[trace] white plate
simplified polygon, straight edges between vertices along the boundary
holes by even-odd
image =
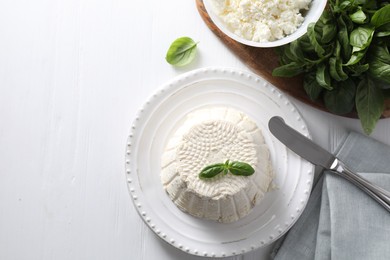
[[[181,250],[194,255],[221,257],[241,254],[272,243],[289,229],[301,214],[309,197],[313,179],[314,167],[290,151],[276,139],[272,135],[268,130],[268,120],[273,116],[281,116],[291,126],[306,136],[310,137],[306,124],[296,108],[282,93],[266,81],[251,73],[228,68],[207,68],[196,70],[179,76],[161,87],[144,105],[139,111],[133,124],[126,148],[126,176],[130,195],[138,212],[147,225],[162,239]],[[163,189],[160,179],[160,159],[167,141],[184,119],[187,114],[197,109],[215,105],[232,107],[249,115],[263,131],[266,142],[269,146],[273,165],[276,172],[274,183],[277,188],[267,193],[263,201],[247,216],[237,222],[226,224],[195,218],[179,210],[169,198]]]

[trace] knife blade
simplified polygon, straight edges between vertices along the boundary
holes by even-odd
[[[270,119],[268,125],[270,131],[274,136],[291,150],[303,158],[312,163],[320,166],[331,171],[349,181],[365,192],[375,200],[387,210],[390,212],[390,192],[368,181],[359,175],[347,168],[344,163],[339,160],[338,158],[309,139],[285,123],[285,122],[281,117],[275,116]]]
[[[336,157],[318,145],[314,143],[309,139],[295,130],[285,123],[281,117],[274,117],[269,120],[268,126],[272,134],[290,149],[300,156],[304,158],[315,165],[319,165],[325,168],[330,168]]]

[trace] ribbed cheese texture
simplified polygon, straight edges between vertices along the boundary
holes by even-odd
[[[255,205],[259,203],[270,186],[273,176],[269,152],[261,131],[249,117],[235,109],[222,107],[214,107],[194,111],[187,116],[183,124],[170,139],[162,156],[162,165],[161,180],[164,188],[171,199],[181,210],[194,216],[226,223],[235,221],[247,215]],[[235,176],[230,173],[226,175],[220,174],[214,178],[206,179],[200,179],[198,175],[205,166],[216,163],[222,163],[229,159],[231,161],[237,161],[249,163],[256,171],[252,176]]]

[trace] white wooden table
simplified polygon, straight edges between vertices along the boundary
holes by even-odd
[[[1,2],[0,9],[0,259],[8,260],[89,259],[199,259],[181,252],[162,241],[143,223],[132,204],[126,185],[124,170],[124,152],[127,135],[137,110],[151,93],[168,80],[187,71],[202,67],[213,66],[231,67],[248,70],[209,30],[198,15],[194,0],[149,1],[119,0],[17,0]],[[330,151],[348,130],[361,131],[359,121],[336,116],[316,110],[292,99],[303,115],[315,141]],[[189,36],[199,42],[197,60],[189,66],[179,69],[172,68],[165,60],[166,51],[172,41],[180,36]],[[390,120],[380,121],[372,136],[390,145]],[[267,248],[242,256],[232,257],[227,259],[267,259]]]

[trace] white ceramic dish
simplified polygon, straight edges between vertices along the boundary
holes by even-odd
[[[145,104],[139,111],[131,129],[126,148],[126,176],[130,195],[138,212],[147,225],[161,238],[173,246],[190,254],[202,256],[221,257],[241,254],[272,243],[289,229],[301,214],[309,197],[313,179],[314,167],[290,151],[270,134],[267,127],[269,118],[276,115],[283,117],[287,123],[305,135],[310,137],[306,124],[296,108],[281,92],[261,78],[251,73],[227,68],[207,68],[195,70],[179,76],[161,87]],[[195,218],[179,210],[164,192],[160,179],[160,160],[165,144],[190,111],[213,105],[233,107],[249,115],[263,131],[264,136],[270,149],[273,166],[276,172],[274,183],[277,188],[267,193],[263,201],[247,216],[237,222],[226,224]]]
[[[248,40],[237,35],[230,31],[225,24],[215,12],[210,1],[212,0],[203,0],[205,8],[211,19],[216,26],[225,34],[234,40],[249,46],[258,47],[265,47],[263,48],[271,47],[275,47],[287,44],[297,39],[303,35],[307,32],[307,27],[310,23],[315,22],[319,19],[327,3],[327,0],[312,0],[311,5],[308,7],[310,8],[307,12],[304,17],[304,21],[300,27],[293,33],[281,39],[273,41],[265,42],[257,42]]]

